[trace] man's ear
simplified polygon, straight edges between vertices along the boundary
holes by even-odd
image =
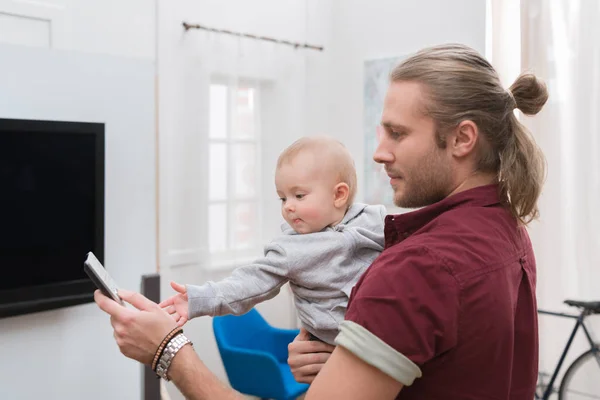
[[[453,156],[461,158],[469,155],[474,151],[479,135],[479,130],[476,124],[470,120],[464,120],[455,129],[448,142],[447,142]]]
[[[350,189],[348,184],[342,182],[337,184],[334,188],[334,207],[339,208],[343,207],[348,203],[349,193]]]

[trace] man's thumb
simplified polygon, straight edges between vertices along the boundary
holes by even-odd
[[[310,335],[308,331],[304,328],[300,328],[300,332],[295,339],[296,340],[301,340],[306,341],[310,340]]]
[[[157,306],[157,304],[153,302],[139,293],[121,289],[119,289],[118,292],[119,297],[126,302],[132,305],[139,310],[149,310]]]

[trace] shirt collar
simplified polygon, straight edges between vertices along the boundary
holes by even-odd
[[[466,190],[450,196],[438,202],[417,210],[403,214],[391,215],[386,216],[385,223],[385,248],[398,243],[442,214],[453,209],[468,207],[483,207],[500,204],[499,189],[498,184],[491,184]]]

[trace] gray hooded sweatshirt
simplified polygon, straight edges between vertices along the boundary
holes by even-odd
[[[338,332],[338,326],[344,319],[350,292],[364,271],[382,251],[384,246],[384,220],[386,213],[385,207],[355,203],[350,207],[340,224],[315,233],[299,234],[287,224],[282,225],[283,234],[267,245],[264,250],[264,257],[249,265],[236,268],[230,277],[218,282],[210,281],[201,286],[187,285],[189,318],[203,316],[240,315],[249,311],[254,305],[275,297],[286,282],[290,284],[299,318],[304,328],[322,341],[333,344]]]

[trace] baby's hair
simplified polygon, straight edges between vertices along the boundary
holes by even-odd
[[[292,161],[297,155],[304,151],[310,151],[318,155],[322,161],[320,164],[323,169],[331,171],[336,174],[337,183],[346,183],[349,188],[349,192],[347,206],[352,205],[357,189],[357,180],[355,166],[352,156],[344,145],[339,141],[330,137],[324,136],[312,136],[310,137],[304,137],[294,142],[281,153],[277,162],[277,170],[285,163]]]

